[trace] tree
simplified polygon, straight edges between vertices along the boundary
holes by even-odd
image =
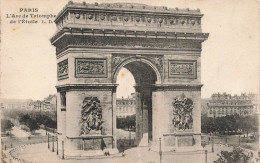
[[[258,125],[257,127],[258,121],[258,117],[257,115],[251,116],[240,116],[237,114],[233,115],[229,115],[222,117],[217,117],[215,118],[209,117],[208,118],[206,114],[202,114],[201,119],[201,126],[202,132],[207,133],[212,132],[216,132],[216,131],[221,134],[232,133],[237,133],[237,131],[241,130],[245,133],[246,132],[256,132],[258,129]]]
[[[207,116],[206,114],[202,114],[201,119],[201,129],[203,133],[209,133],[214,131],[214,130],[213,126],[214,128],[213,122],[214,124],[213,119],[212,117],[207,117]]]
[[[136,115],[134,114],[135,115],[128,116],[124,118],[119,118],[118,116],[117,121],[117,128],[125,129],[129,129],[128,130],[135,127],[136,123]]]
[[[12,130],[12,127],[14,127],[13,123],[9,120],[7,119],[2,119],[1,122],[1,131],[4,132]]]
[[[250,158],[250,156],[245,154],[244,152],[245,151],[240,148],[235,148],[234,150],[230,152],[226,151],[221,151],[220,155],[218,154],[219,157],[218,160],[214,161],[214,163],[248,163]]]
[[[55,128],[57,127],[57,125],[56,121],[54,121],[50,118],[49,117],[45,119],[47,120],[43,123],[46,127]]]
[[[27,125],[28,123],[31,118],[28,114],[23,115],[22,113],[19,118],[19,122],[22,124]]]
[[[37,130],[41,127],[37,124],[36,120],[32,119],[29,119],[28,122],[27,126],[28,126],[31,132],[34,133],[35,131],[36,130]]]

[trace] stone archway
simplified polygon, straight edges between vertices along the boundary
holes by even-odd
[[[199,10],[170,9],[139,4],[99,4],[73,3],[71,0],[57,16],[55,20],[57,32],[51,39],[51,43],[56,47],[57,69],[57,116],[58,122],[57,127],[59,144],[58,149],[65,152],[65,156],[80,156],[103,155],[105,150],[111,153],[117,153],[116,134],[116,88],[115,79],[121,67],[126,67],[134,76],[137,84],[135,88],[139,95],[139,119],[144,118],[146,107],[152,111],[147,111],[149,119],[141,122],[149,127],[139,127],[139,136],[138,140],[140,143],[144,133],[148,133],[152,142],[152,149],[158,150],[160,137],[162,142],[162,150],[169,151],[173,150],[178,151],[197,150],[201,148],[200,106],[201,96],[201,58],[202,42],[208,38],[209,33],[202,33],[201,24],[202,15]]]

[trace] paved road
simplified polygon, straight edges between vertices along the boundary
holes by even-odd
[[[26,145],[23,148],[17,148],[17,150],[13,151],[12,154],[15,158],[23,159],[27,161],[38,162],[70,162],[77,163],[86,162],[86,160],[61,160],[56,154],[56,152],[51,152],[47,147],[47,143],[41,143],[43,142],[47,142],[47,136],[35,136],[28,140],[28,135],[25,137],[20,137],[26,135],[26,132],[22,131],[18,128],[13,129],[13,133],[17,137],[6,138],[2,138],[3,143],[8,146],[7,152],[10,147],[10,143],[12,143],[13,147],[17,147],[23,145]],[[149,149],[144,147],[142,148],[133,148],[125,151],[126,156],[122,157],[118,155],[112,158],[111,157],[104,159],[88,159],[87,162],[90,163],[98,162],[103,163],[115,163],[119,162],[130,163],[140,162],[148,163],[159,162],[159,156],[158,152],[147,151]],[[163,163],[172,162],[174,159],[174,162],[183,162],[181,163],[188,162],[205,162],[205,153],[206,152],[202,151],[197,153],[191,153],[189,157],[185,156],[185,158],[182,154],[170,153],[163,153],[162,160]],[[218,158],[217,154],[222,150],[232,151],[232,147],[228,147],[224,145],[214,145],[214,153],[211,152],[211,144],[205,146],[204,150],[209,150],[207,157],[208,163],[212,162]],[[40,131],[41,135],[46,135],[46,132],[44,131]],[[122,133],[129,134],[128,132],[118,131]],[[27,145],[25,144],[31,144],[33,143],[38,143],[31,145]],[[8,162],[10,159],[8,157]]]
[[[116,129],[117,140],[118,139],[125,139],[123,138],[128,139],[130,138],[133,139],[136,137],[136,133],[132,131],[128,131],[120,129]]]
[[[16,152],[12,153],[13,156],[27,161],[43,163],[49,162],[52,163],[60,162],[69,163],[81,163],[85,162],[90,163],[117,163],[121,162],[128,163],[158,163],[160,159],[158,152],[149,151],[147,147],[139,147],[130,149],[125,151],[125,158],[120,155],[116,155],[115,157],[105,157],[105,159],[101,159],[94,158],[96,159],[78,160],[63,160],[59,158],[56,154],[56,152],[51,152],[47,147],[47,143],[38,144],[27,146],[22,149],[18,149]],[[192,162],[201,163],[205,163],[205,151],[200,151],[198,152],[190,152],[189,155],[184,155],[184,153],[175,153],[173,152],[163,153],[162,158],[162,163],[172,163],[173,161],[177,163],[188,163]],[[211,163],[218,158],[217,154],[222,150],[226,150],[230,151],[232,148],[222,145],[216,145],[214,153],[209,152],[207,156],[208,160],[208,163]],[[205,148],[210,152],[211,146],[206,146]]]
[[[21,129],[16,126],[15,125],[12,129],[11,133],[16,137],[27,137],[31,135],[31,134]]]
[[[12,131],[10,132],[15,136],[7,137],[2,137],[1,139],[4,150],[5,148],[8,149],[12,147],[16,147],[24,145],[31,144],[47,142],[47,137],[44,133],[44,136],[33,136],[21,129],[15,126],[14,126]]]
[[[239,146],[239,136],[237,135],[232,135],[228,136],[228,135],[226,136],[214,136],[214,143],[217,144],[230,144],[235,146]],[[245,137],[244,139],[241,135],[240,137],[240,146],[242,146],[242,147],[254,150],[258,150],[259,148],[258,144],[259,145],[258,141],[256,141],[252,143],[247,143]],[[212,142],[212,140],[211,139],[209,143],[209,135],[204,135],[203,134],[202,139],[203,144],[209,144],[207,143],[211,144]]]

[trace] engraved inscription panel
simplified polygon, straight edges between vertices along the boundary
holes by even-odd
[[[197,67],[196,61],[188,60],[173,60],[169,61],[169,77],[176,78],[197,78]]]
[[[60,80],[68,78],[68,59],[65,60],[60,62],[59,62],[57,66],[57,74],[58,80]]]
[[[75,68],[76,72],[75,76],[80,78],[81,77],[107,77],[107,63],[106,59],[100,58],[76,58],[75,61]]]

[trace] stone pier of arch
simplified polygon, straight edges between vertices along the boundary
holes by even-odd
[[[202,33],[201,22],[202,15],[199,10],[192,10],[170,9],[138,4],[98,4],[74,3],[70,1],[58,15],[55,20],[57,32],[51,39],[51,43],[56,47],[57,69],[57,115],[58,147],[60,156],[63,150],[66,158],[73,157],[104,155],[105,151],[111,154],[118,153],[116,131],[116,78],[121,68],[127,68],[133,75],[136,81],[137,105],[137,145],[150,145],[152,150],[159,150],[159,138],[161,138],[162,151],[192,151],[201,149],[201,86],[201,52],[202,42],[208,38],[208,33]]]

